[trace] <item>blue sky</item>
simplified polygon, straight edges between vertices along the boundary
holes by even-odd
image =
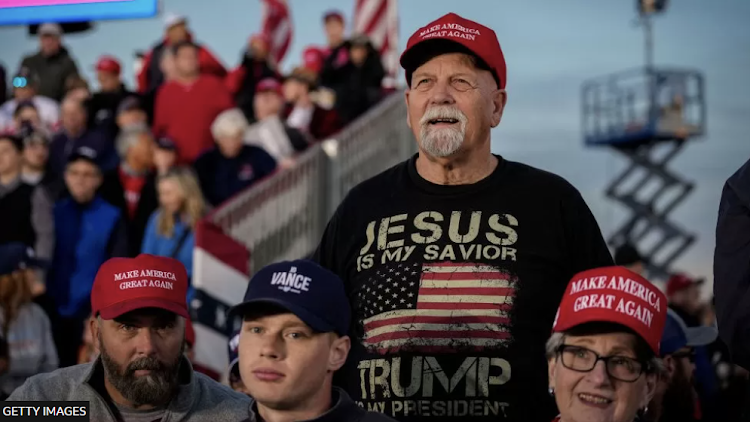
[[[402,48],[413,31],[445,13],[454,12],[492,27],[497,33],[508,63],[508,104],[502,124],[493,132],[493,150],[509,159],[520,161],[561,174],[581,191],[606,234],[614,230],[624,215],[620,207],[604,198],[603,189],[625,162],[608,150],[583,148],[580,124],[580,86],[587,79],[642,65],[643,57],[643,34],[635,25],[635,1],[547,0],[522,1],[500,0],[400,0],[400,43]],[[750,2],[729,0],[683,0],[670,2],[668,13],[655,19],[656,64],[693,68],[704,72],[707,88],[708,134],[687,147],[673,162],[673,168],[698,184],[692,196],[672,214],[675,221],[699,235],[698,241],[678,263],[678,267],[710,278],[716,216],[723,181],[750,157],[750,85],[747,78],[750,61]],[[210,47],[227,66],[235,66],[248,36],[260,27],[260,0],[165,0],[163,9],[187,14],[197,39]],[[93,32],[68,36],[65,41],[88,76],[98,55],[110,52],[126,63],[125,80],[131,84],[133,51],[150,47],[162,34],[162,19],[99,22]],[[320,18],[327,9],[339,9],[351,18],[355,0],[290,0],[296,32],[291,50],[283,65],[286,70],[298,62],[304,46],[325,43]],[[0,59],[9,69],[17,66],[22,56],[36,50],[36,40],[28,36],[24,27],[0,28]]]

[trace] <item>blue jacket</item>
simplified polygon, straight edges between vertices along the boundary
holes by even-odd
[[[178,260],[185,266],[189,279],[192,279],[193,261],[194,233],[186,224],[178,219],[176,219],[173,233],[171,237],[164,236],[157,233],[157,223],[162,210],[158,209],[151,216],[148,221],[144,235],[141,252],[158,256],[171,257],[180,239],[187,230],[188,232],[187,237],[174,257]],[[191,284],[188,291],[188,301],[192,296],[193,288]]]
[[[102,263],[113,256],[126,256],[128,247],[124,240],[125,232],[120,210],[97,196],[91,203],[82,205],[69,198],[59,201],[55,206],[54,211],[56,242],[52,268],[48,283],[48,293],[54,298],[60,316],[74,318],[84,318],[90,313],[90,293],[97,271]]]
[[[249,145],[244,145],[238,156],[231,158],[224,157],[216,146],[200,156],[194,164],[204,195],[211,205],[218,206],[236,194],[259,181],[272,173],[276,170],[276,161],[264,149]]]

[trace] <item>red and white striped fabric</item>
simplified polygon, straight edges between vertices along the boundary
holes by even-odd
[[[383,85],[388,88],[395,86],[397,73],[399,68],[398,43],[398,28],[399,24],[398,15],[398,0],[357,0],[355,7],[353,34],[366,34],[371,40],[375,48],[379,50],[387,74]]]
[[[288,50],[292,40],[293,34],[293,25],[289,8],[286,0],[262,0],[264,7],[264,15],[262,23],[262,31],[268,38],[270,42],[269,49],[274,62],[277,65],[282,61]]]

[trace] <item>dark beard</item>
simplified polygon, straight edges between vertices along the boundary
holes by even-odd
[[[694,421],[695,401],[692,379],[686,379],[683,373],[682,362],[678,361],[674,377],[671,381],[669,386],[665,392],[662,403],[662,412],[660,422],[689,422]]]
[[[146,405],[157,406],[166,404],[171,400],[179,386],[180,353],[172,364],[166,365],[152,357],[142,358],[131,363],[123,370],[118,363],[113,360],[104,347],[100,336],[99,341],[100,354],[103,364],[105,375],[112,386],[127,400],[135,407]],[[133,374],[138,370],[151,370],[151,375],[137,377]]]

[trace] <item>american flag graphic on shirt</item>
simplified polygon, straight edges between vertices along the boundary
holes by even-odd
[[[364,328],[363,343],[367,349],[383,354],[404,351],[435,353],[453,351],[457,349],[493,349],[507,344],[510,340],[510,320],[508,314],[512,307],[516,288],[516,279],[504,271],[486,264],[446,262],[433,263],[393,263],[382,266],[370,277],[358,294],[359,310]]]

